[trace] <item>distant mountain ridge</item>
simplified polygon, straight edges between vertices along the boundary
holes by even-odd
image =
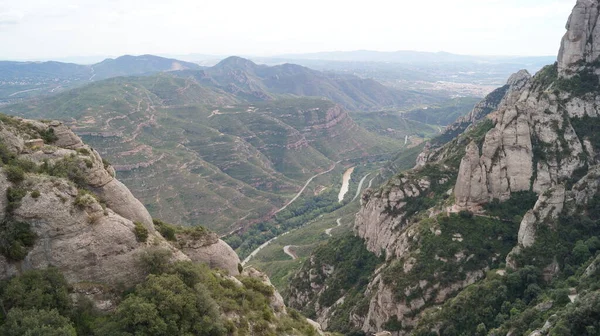
[[[92,65],[84,65],[51,61],[45,62],[26,62],[0,61],[0,103],[13,101],[37,95],[42,95],[55,93],[68,88],[94,81],[120,76],[128,76],[152,74],[160,72],[193,69],[202,69],[199,65],[174,59],[150,55],[133,56],[126,55],[113,59],[108,59]]]
[[[179,76],[193,76],[200,84],[218,88],[230,93],[241,95],[250,100],[269,100],[274,99],[275,95],[287,95],[324,97],[342,105],[349,110],[369,110],[390,108],[407,107],[425,102],[437,101],[440,99],[424,94],[399,90],[387,87],[372,79],[366,79],[351,75],[321,72],[298,65],[288,63],[274,66],[259,65],[249,60],[236,56],[232,56],[223,60],[213,67],[203,69],[199,71],[185,71],[175,74]]]

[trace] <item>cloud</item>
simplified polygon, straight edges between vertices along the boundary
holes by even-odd
[[[0,9],[0,25],[12,25],[20,23],[23,19],[24,15],[23,13],[15,10],[4,10]]]

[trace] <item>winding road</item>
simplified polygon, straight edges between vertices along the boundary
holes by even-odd
[[[331,237],[332,236],[331,232],[335,227],[331,227],[333,228],[326,229],[325,232],[327,235]],[[337,227],[341,226],[341,218],[338,218],[336,221],[337,223],[336,228]]]
[[[335,169],[336,165],[340,163],[342,161],[338,161],[333,164],[333,166],[328,170],[315,175],[308,179],[303,188],[299,191],[297,195],[285,205],[274,213],[275,214],[276,214],[284,210],[291,204],[299,198],[300,196],[312,181],[316,178],[320,176],[330,172]]]
[[[356,200],[359,197],[362,187],[363,184],[366,179],[371,173],[368,173],[361,179],[359,183],[358,188],[354,197],[351,201],[352,202]],[[369,186],[370,188],[370,183]],[[371,181],[372,183],[372,180]]]
[[[303,192],[314,179],[320,176],[330,172],[334,170],[335,168],[341,161],[338,161],[333,164],[333,166],[328,170],[315,175],[308,179],[303,188],[299,191],[297,195],[285,205],[274,213],[274,215],[284,210],[291,204],[298,199]],[[280,235],[275,237],[264,243],[257,248],[248,255],[242,262],[242,266],[244,266],[264,248],[268,246],[270,243],[278,238],[287,234],[294,230],[290,230]]]

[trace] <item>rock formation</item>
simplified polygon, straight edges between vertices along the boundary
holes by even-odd
[[[600,67],[597,61],[600,54],[600,29],[597,25],[600,15],[600,2],[596,0],[578,0],[567,25],[568,31],[562,41],[557,63],[546,67],[533,77],[523,71],[512,76],[506,85],[489,96],[470,113],[448,128],[444,140],[433,141],[419,157],[416,168],[393,178],[377,190],[368,190],[363,193],[361,208],[356,216],[354,231],[363,240],[368,250],[386,259],[371,277],[363,296],[368,299],[368,309],[363,306],[349,314],[348,321],[366,333],[386,332],[388,326],[396,328],[390,335],[408,335],[420,320],[437,310],[423,308],[439,306],[461,290],[485,277],[492,262],[497,268],[505,256],[507,268],[519,268],[516,255],[535,245],[542,226],[555,231],[557,225],[569,225],[560,219],[562,215],[585,214],[585,206],[596,198],[600,189],[600,151],[596,127],[600,113]],[[517,235],[516,247],[512,242],[502,246],[503,251],[482,259],[476,267],[467,268],[463,262],[479,258],[466,252],[466,235],[444,231],[454,218],[457,227],[494,220],[494,228],[520,219],[520,215],[513,218],[501,218],[483,206],[495,200],[502,202],[511,199],[517,192],[534,193],[538,202],[523,215],[518,232],[510,231],[511,238]],[[433,237],[431,241],[445,241],[458,246],[446,255],[428,255],[425,267],[416,260],[427,251],[439,251],[435,247],[420,245],[424,236]],[[324,285],[310,282],[293,294],[298,303],[313,301],[323,292]],[[541,278],[549,282],[559,271],[561,264],[551,254],[547,259],[530,261],[540,263]],[[326,321],[337,313],[334,306],[316,309],[318,321]],[[444,267],[461,275],[451,281],[441,281]],[[318,273],[308,262],[303,270],[307,276]],[[586,276],[596,272],[597,260],[586,268]],[[477,241],[502,241],[503,237],[481,237]],[[506,269],[495,274],[506,275]]]
[[[566,71],[582,62],[589,63],[595,62],[600,55],[600,26],[597,25],[600,18],[600,11],[597,0],[578,0],[568,20],[566,27],[567,31],[562,40],[558,58],[558,69],[560,73],[564,75]]]

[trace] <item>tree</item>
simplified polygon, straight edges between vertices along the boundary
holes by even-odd
[[[48,310],[55,309],[65,315],[71,310],[72,306],[68,291],[68,285],[63,275],[56,268],[50,268],[43,270],[34,270],[28,271],[17,277],[12,278],[6,285],[1,288],[0,299],[4,309],[9,310],[12,308],[31,309],[44,309]]]
[[[38,309],[24,310],[15,307],[9,311],[5,322],[0,328],[0,335],[7,336],[20,336],[24,335],[31,336],[76,336],[76,331],[68,318],[61,316],[56,309],[48,310],[36,310]]]

